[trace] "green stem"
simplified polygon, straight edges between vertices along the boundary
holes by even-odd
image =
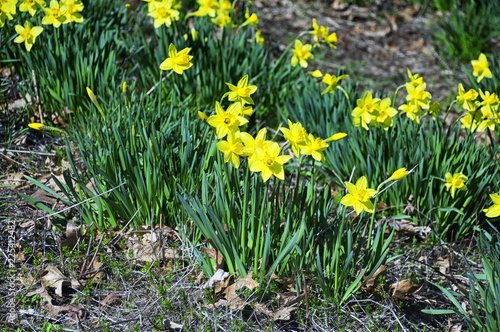
[[[405,85],[400,85],[396,90],[393,98],[392,107],[396,108],[395,107],[395,104],[397,96],[398,93],[401,88],[405,87]]]
[[[339,86],[337,88],[341,91],[343,92],[344,96],[345,96],[349,106],[349,110],[351,111],[353,110],[351,102],[348,94],[343,87]]]

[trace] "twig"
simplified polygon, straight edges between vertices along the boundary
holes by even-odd
[[[151,94],[156,87],[170,76],[173,72],[173,70],[171,70],[167,76],[166,76],[154,85],[151,89],[147,91],[146,95],[147,95]]]
[[[75,204],[57,212],[37,218],[36,220],[40,220],[41,219],[50,217],[54,215],[59,214],[72,208],[78,206],[91,200],[95,198],[99,197],[112,191],[120,187],[125,184],[126,184],[126,181],[119,185],[107,191],[97,195],[89,198],[79,203]]]
[[[3,151],[9,152],[22,153],[32,154],[45,155],[50,156],[54,156],[56,155],[55,153],[41,152],[36,151],[20,150],[13,150],[7,149]]]

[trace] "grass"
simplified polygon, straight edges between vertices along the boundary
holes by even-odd
[[[16,67],[24,95],[39,95],[46,138],[66,147],[57,154],[67,166],[60,177],[52,176],[55,187],[26,174],[32,188],[40,188],[58,200],[54,205],[27,192],[19,195],[51,217],[37,217],[32,229],[24,224],[20,242],[24,289],[2,287],[4,298],[16,291],[18,315],[38,330],[78,329],[129,330],[164,330],[174,323],[195,331],[226,329],[237,331],[274,329],[415,330],[439,330],[449,321],[466,323],[473,330],[483,322],[493,331],[497,326],[495,307],[499,298],[496,279],[499,267],[496,240],[482,210],[493,205],[499,175],[496,124],[485,133],[491,140],[479,143],[475,131],[459,122],[448,125],[445,120],[453,104],[443,105],[442,116],[429,115],[431,100],[418,90],[426,89],[417,75],[400,81],[398,91],[373,91],[373,110],[363,110],[369,104],[364,81],[344,80],[328,94],[321,93],[327,86],[300,66],[291,66],[292,55],[305,56],[292,44],[277,58],[255,39],[256,27],[246,24],[245,9],[254,10],[247,2],[237,2],[225,10],[223,1],[217,15],[231,19],[235,27],[219,27],[209,18],[189,15],[200,8],[193,3],[179,3],[170,26],[153,27],[154,2],[131,9],[118,2],[112,10],[96,1],[85,2],[84,22],[65,24],[58,29],[46,26],[30,52],[12,42],[0,51]],[[456,305],[460,294],[450,290],[452,285],[470,294],[471,315]],[[496,78],[478,85],[467,67],[471,87],[498,93]],[[21,12],[1,31],[13,37],[15,24],[31,18]],[[175,58],[185,71],[159,70],[166,58]],[[477,120],[496,120],[496,109],[488,116],[483,104],[476,104]],[[446,182],[447,173],[466,173],[466,188],[457,182]],[[396,114],[383,121],[382,100],[386,98]],[[416,108],[417,118],[400,110],[401,100]],[[411,170],[404,178],[394,180],[393,172],[404,167]],[[51,129],[55,117],[64,118],[65,129]],[[8,320],[11,328],[26,329],[19,319]],[[312,35],[303,33],[297,37],[305,44],[312,42]],[[176,58],[169,45],[174,45],[179,53],[194,56]],[[499,65],[490,57],[490,67],[497,77]],[[1,202],[0,210],[5,213],[15,205]],[[1,277],[6,281],[13,273],[5,266]],[[8,254],[14,252],[14,241],[5,241]],[[348,135],[343,140],[327,139],[340,132]],[[472,264],[472,253],[481,255],[481,263]],[[100,47],[84,47],[96,37]],[[31,19],[33,24],[41,24],[40,12]],[[352,115],[355,107],[364,114],[360,119]],[[58,67],[61,63],[70,69],[65,73]],[[38,164],[31,159],[17,164]],[[452,198],[450,186],[458,189]],[[30,78],[34,71],[37,83]]]

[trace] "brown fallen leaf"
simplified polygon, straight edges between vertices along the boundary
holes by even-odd
[[[65,238],[61,243],[61,247],[68,247],[71,251],[77,243],[82,234],[82,226],[76,226],[74,222],[75,221],[72,221],[67,223],[66,227]]]
[[[110,293],[112,294],[108,294],[102,301],[101,299],[101,304],[104,306],[110,306],[117,303],[121,302],[120,297],[120,296],[114,293]]]
[[[419,286],[415,284],[412,284],[410,279],[405,279],[392,284],[388,287],[389,289],[389,293],[396,299],[404,299],[409,300],[413,293],[415,293],[419,288]]]
[[[385,274],[389,266],[385,265],[381,265],[375,272],[368,280],[363,288],[363,290],[369,292],[373,292],[377,291],[378,287],[376,287],[377,279],[380,276]]]
[[[445,258],[439,257],[438,256],[436,264],[437,266],[438,264],[440,273],[444,274],[448,274],[450,271],[450,262],[449,257]]]
[[[224,259],[222,255],[217,249],[213,248],[203,248],[202,251],[204,253],[216,263],[216,268],[218,269],[223,267],[224,263]]]
[[[252,290],[259,286],[259,283],[252,279],[253,271],[251,271],[246,277],[237,281],[233,284],[227,287],[225,292],[227,300],[232,309],[242,309],[246,303],[237,295],[236,291],[244,287],[248,288],[248,289]]]
[[[66,315],[78,323],[81,322],[84,317],[84,308],[78,304],[72,303],[74,304],[70,304],[63,310],[67,310],[69,311]]]
[[[227,283],[228,283],[231,276],[229,273],[221,269],[218,269],[214,275],[201,287],[204,289],[214,289],[215,292],[218,293],[224,288],[227,287]]]

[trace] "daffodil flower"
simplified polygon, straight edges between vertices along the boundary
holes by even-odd
[[[173,21],[178,21],[180,16],[180,12],[174,8],[174,2],[170,1],[165,2],[156,2],[155,7],[149,11],[148,16],[154,17],[154,28],[158,28],[163,25],[170,27]]]
[[[15,29],[19,36],[14,39],[15,44],[16,43],[22,43],[24,42],[26,49],[28,52],[30,51],[35,42],[36,37],[42,33],[43,29],[42,27],[38,26],[31,27],[30,23],[27,20],[24,25],[24,27],[20,25],[15,25]]]
[[[42,20],[42,24],[47,25],[52,25],[56,28],[57,28],[66,22],[66,13],[63,8],[60,8],[59,2],[55,0],[51,0],[50,3],[49,8],[43,8],[45,15]]]
[[[280,130],[283,134],[285,139],[291,144],[293,153],[296,157],[300,157],[300,152],[305,143],[307,133],[300,122],[293,123],[288,119],[288,124],[289,128],[280,128]]]
[[[238,127],[248,122],[249,121],[240,115],[241,111],[241,105],[237,103],[233,104],[225,111],[222,108],[219,102],[216,102],[215,107],[216,114],[211,116],[207,120],[208,124],[216,129],[216,136],[219,140],[224,137],[229,133],[238,130]]]
[[[473,89],[469,89],[466,93],[462,83],[459,83],[458,88],[458,92],[459,94],[456,99],[458,104],[462,105],[462,106],[465,110],[470,111],[474,110],[473,107],[474,103],[473,102],[478,96],[478,92]]]
[[[406,176],[408,173],[407,169],[404,167],[397,170],[390,176],[390,180],[394,180],[395,181],[400,179]]]
[[[424,83],[423,81],[423,77],[419,77],[421,76],[418,74],[413,75],[410,70],[410,69],[407,68],[407,73],[410,80],[410,82],[409,83],[413,85],[415,87],[417,87]]]
[[[240,156],[242,153],[244,146],[243,147],[241,136],[239,131],[238,131],[228,133],[227,137],[227,141],[222,141],[218,142],[216,146],[220,151],[224,153],[224,160],[226,164],[230,160],[232,164],[236,168],[238,168],[240,164]]]
[[[353,123],[356,128],[361,125],[367,130],[369,131],[368,124],[372,123],[378,114],[380,99],[378,98],[373,98],[371,91],[367,91],[362,99],[357,99],[357,107],[353,110],[351,114],[353,118]]]
[[[477,77],[477,83],[480,83],[481,80],[486,77],[487,78],[492,78],[492,74],[486,57],[482,52],[479,56],[478,60],[471,60],[471,63],[473,67],[473,75]]]
[[[454,173],[452,176],[451,173],[446,173],[445,176],[446,181],[445,186],[447,190],[450,190],[451,197],[454,198],[454,197],[456,190],[460,190],[463,191],[467,190],[465,183],[468,179],[463,173],[459,172],[460,173]]]
[[[253,99],[249,96],[257,90],[257,86],[253,85],[248,85],[248,75],[243,76],[238,82],[236,86],[229,83],[225,83],[229,88],[232,91],[227,93],[223,96],[228,96],[229,101],[235,101],[243,103],[254,104]]]
[[[324,151],[329,146],[326,142],[320,138],[315,138],[311,133],[305,137],[305,142],[300,151],[303,155],[310,155],[316,160],[321,162],[325,161]]]
[[[80,12],[84,9],[84,6],[82,2],[78,0],[61,0],[61,9],[64,13],[65,11],[66,21],[63,23],[68,23],[73,22],[78,23],[82,23],[84,19]]]
[[[267,129],[265,128],[260,129],[255,138],[246,132],[241,132],[241,136],[244,146],[244,148],[242,152],[242,156],[249,157],[249,164],[253,162],[256,158],[255,149],[258,148],[265,153],[267,150],[267,140],[266,142]]]
[[[178,53],[177,50],[173,44],[170,44],[168,52],[169,56],[167,59],[160,64],[160,70],[174,70],[177,74],[182,75],[184,70],[189,69],[193,64],[189,61],[194,57],[188,54],[190,50],[189,48],[185,48]]]
[[[491,218],[497,217],[500,216],[500,194],[489,194],[490,198],[492,199],[493,205],[483,210],[486,214],[486,217]]]
[[[340,80],[344,79],[348,77],[348,75],[342,75],[338,77],[330,75],[328,73],[324,75],[322,82],[327,84],[328,85],[326,89],[322,92],[322,95],[328,92],[333,93],[335,89],[337,89],[340,85]]]
[[[389,129],[388,128],[393,126],[393,117],[397,115],[397,110],[391,107],[391,99],[389,98],[384,98],[386,99],[380,101],[378,111],[378,116],[376,117],[376,121],[377,125],[383,127],[385,131]]]
[[[241,25],[244,26],[249,25],[249,24],[256,28],[259,21],[258,17],[256,14],[256,13],[249,14],[249,10],[247,7],[245,14],[246,21]]]
[[[41,0],[22,0],[22,1],[19,7],[20,12],[24,12],[28,11],[32,17],[33,16],[34,16],[38,8],[42,8],[46,6],[46,2]]]
[[[200,7],[198,9],[194,14],[196,16],[201,17],[206,16],[215,17],[216,15],[218,5],[218,1],[216,0],[197,0],[198,3]]]
[[[313,59],[314,55],[310,52],[312,48],[312,44],[306,44],[304,45],[299,39],[295,40],[295,47],[293,50],[293,55],[291,61],[291,63],[292,67],[296,67],[299,63],[302,68],[307,68],[308,65],[307,60]]]
[[[367,179],[363,176],[357,180],[355,184],[348,182],[344,182],[345,185],[349,193],[341,199],[341,204],[348,207],[352,206],[357,214],[359,215],[362,211],[366,211],[370,213],[374,213],[374,206],[370,199],[377,193],[377,190],[372,189],[368,188]]]
[[[284,180],[284,171],[283,166],[287,161],[291,159],[291,156],[279,156],[280,150],[279,145],[275,142],[267,141],[267,147],[265,153],[262,149],[258,148],[255,149],[256,157],[251,163],[249,159],[249,167],[252,172],[261,172],[262,179],[265,182],[273,175],[279,179]]]

